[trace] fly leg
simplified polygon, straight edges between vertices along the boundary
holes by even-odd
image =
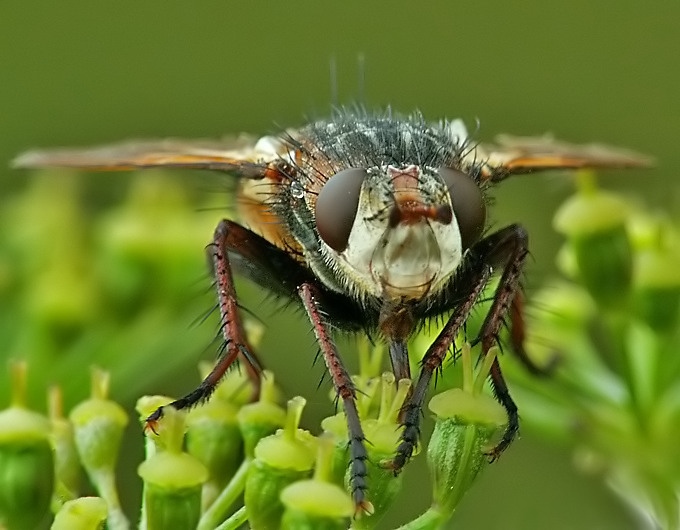
[[[496,290],[491,308],[485,319],[479,338],[475,342],[482,342],[483,355],[487,355],[490,348],[495,344],[498,332],[508,311],[519,285],[519,280],[526,255],[528,238],[525,230],[520,225],[511,225],[492,234],[476,243],[470,250],[460,272],[451,284],[447,304],[453,311],[441,332],[429,348],[421,362],[421,371],[413,393],[405,408],[401,441],[391,466],[397,474],[410,458],[419,439],[422,409],[433,374],[440,368],[445,357],[496,267],[502,267],[501,280]],[[491,368],[491,381],[496,397],[508,412],[508,426],[502,440],[490,455],[495,458],[510,444],[518,429],[518,419],[517,408],[510,396],[504,381],[497,360]]]
[[[502,267],[503,272],[495,293],[491,307],[485,318],[478,337],[474,343],[481,343],[483,356],[487,356],[489,351],[497,342],[500,329],[511,308],[516,295],[520,289],[520,280],[523,267],[528,251],[528,235],[525,229],[519,225],[512,225],[496,233],[500,235],[495,251],[489,255],[489,264],[493,267]],[[496,446],[489,451],[490,459],[496,459],[513,441],[519,430],[519,418],[517,406],[511,397],[501,371],[499,362],[495,358],[490,371],[490,381],[496,398],[505,409],[508,415],[508,424],[502,437]]]
[[[357,512],[365,511],[370,513],[373,509],[365,497],[367,468],[366,464],[368,457],[365,446],[365,438],[356,405],[356,389],[347,371],[343,365],[324,319],[324,315],[320,305],[320,294],[313,283],[303,283],[298,289],[299,296],[311,323],[328,371],[331,377],[336,394],[343,403],[348,429],[350,460],[350,488]]]
[[[217,363],[212,370],[195,390],[166,406],[171,406],[179,410],[191,407],[208,399],[211,395],[230,366],[239,358],[245,361],[249,377],[258,389],[260,367],[259,363],[248,344],[240,317],[228,251],[232,247],[239,248],[238,243],[248,244],[247,235],[252,233],[238,224],[222,220],[216,228],[212,242],[207,246],[207,252],[212,268],[214,277],[221,323],[220,328],[224,341]],[[163,407],[159,407],[146,420],[147,426],[153,430],[157,421],[163,416]]]
[[[550,376],[560,361],[559,354],[555,353],[542,365],[537,364],[527,353],[525,347],[526,328],[524,310],[524,296],[521,290],[517,290],[511,304],[509,312],[509,337],[513,353],[531,375],[540,376]]]

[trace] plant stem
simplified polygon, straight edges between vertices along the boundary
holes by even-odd
[[[244,489],[247,472],[250,466],[250,459],[245,459],[240,466],[230,481],[206,512],[202,515],[198,525],[197,530],[208,530],[216,528],[218,526],[229,509]],[[240,509],[226,521],[233,519],[235,515],[241,511]]]
[[[214,529],[216,530],[234,530],[238,528],[247,521],[247,514],[245,506],[243,506],[233,514],[226,520],[221,524]]]
[[[431,507],[415,519],[397,528],[397,530],[432,530],[440,528],[442,524],[446,522],[449,519],[441,513],[437,507],[431,505]]]

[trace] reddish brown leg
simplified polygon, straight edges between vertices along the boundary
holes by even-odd
[[[365,446],[365,438],[356,406],[356,391],[354,385],[337,352],[336,347],[329,333],[319,305],[319,293],[312,283],[304,283],[297,289],[304,308],[310,320],[328,371],[332,379],[333,385],[338,397],[343,403],[348,429],[350,460],[350,485],[352,495],[357,511],[370,511],[370,505],[365,497],[366,487],[365,478],[367,474],[366,462],[368,458]]]
[[[235,243],[231,239],[234,226],[248,233],[246,229],[228,221],[221,221],[215,231],[213,241],[207,248],[213,269],[217,294],[221,325],[220,329],[224,339],[224,347],[214,368],[194,391],[168,405],[178,409],[188,408],[208,399],[213,392],[228,369],[239,357],[245,361],[249,376],[255,385],[259,385],[258,363],[248,345],[240,318],[230,263],[227,249]],[[153,430],[155,424],[163,415],[163,407],[159,407],[156,411],[149,416],[146,421],[148,426]]]
[[[525,259],[528,253],[528,235],[524,229],[516,224],[502,231],[504,236],[499,242],[499,251],[491,265],[504,267],[502,275],[494,296],[493,304],[486,316],[476,343],[481,342],[483,355],[487,355],[489,351],[498,341],[498,335],[504,318],[508,313],[515,297],[520,288],[520,279]],[[519,419],[517,407],[510,395],[502,374],[499,362],[495,358],[490,371],[490,380],[495,395],[500,404],[504,407],[508,415],[508,424],[500,442],[488,453],[492,459],[496,459],[513,441],[519,429]]]
[[[520,289],[515,294],[511,304],[509,313],[510,321],[510,338],[513,354],[531,374],[538,376],[547,376],[551,374],[559,362],[559,357],[556,353],[544,366],[539,366],[530,358],[525,349],[526,326],[524,316],[524,296]]]

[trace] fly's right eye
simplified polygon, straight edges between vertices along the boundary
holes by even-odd
[[[344,251],[348,244],[350,234],[358,208],[359,198],[363,182],[367,175],[366,169],[348,168],[337,173],[324,184],[316,200],[315,215],[318,233],[322,240],[330,247],[338,252]]]

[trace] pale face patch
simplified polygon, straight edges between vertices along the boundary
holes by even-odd
[[[443,221],[437,219],[435,213],[443,209],[451,211],[451,200],[445,186],[434,170],[423,171],[417,166],[398,168],[386,166],[379,168],[372,168],[362,186],[357,213],[350,234],[347,247],[340,253],[326,247],[326,254],[330,265],[342,271],[348,278],[347,285],[361,293],[388,300],[403,299],[417,300],[441,289],[460,264],[462,256],[461,235],[454,215]],[[408,191],[408,199],[400,203],[399,194]]]

